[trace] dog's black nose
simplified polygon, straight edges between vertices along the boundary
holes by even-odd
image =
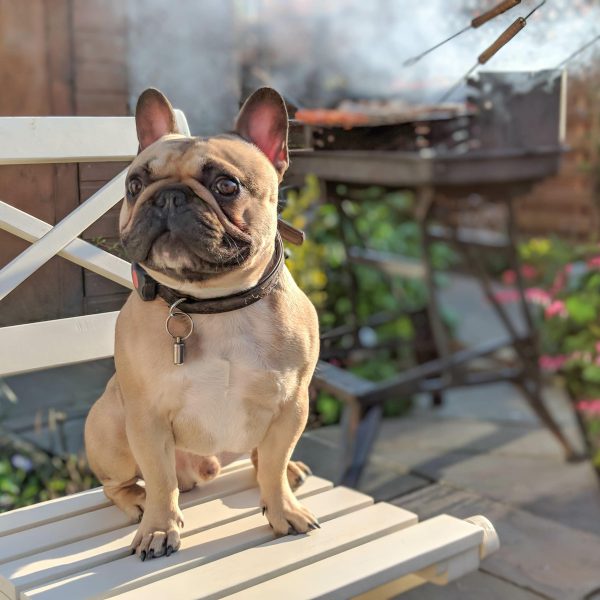
[[[160,208],[171,208],[183,206],[187,201],[186,193],[182,190],[176,189],[164,189],[155,197],[155,204]]]

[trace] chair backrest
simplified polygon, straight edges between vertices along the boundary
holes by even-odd
[[[0,228],[31,242],[29,247],[0,270],[0,301],[56,254],[132,290],[129,263],[79,238],[80,234],[122,199],[126,172],[122,171],[54,227],[0,200]],[[130,160],[136,155],[138,146],[134,117],[1,117],[0,122],[0,165],[116,161]],[[117,312],[109,312],[0,328],[0,377],[112,356],[114,349],[114,328]],[[179,131],[189,135],[189,129],[184,113],[176,110]]]

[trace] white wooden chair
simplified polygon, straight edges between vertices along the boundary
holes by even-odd
[[[124,598],[317,598],[387,598],[424,583],[444,584],[478,568],[481,559],[499,547],[494,527],[481,515],[464,521],[444,514],[419,524],[415,514],[386,503],[373,504],[371,497],[311,476],[297,493],[322,522],[322,529],[311,534],[275,539],[259,509],[259,496],[251,463],[244,459],[226,467],[216,480],[179,497],[185,520],[181,549],[170,557],[142,562],[128,555],[128,547],[136,527],[96,489],[5,513],[0,516],[0,598],[68,599],[117,596]],[[0,271],[0,301],[55,254],[132,289],[129,264],[77,237],[122,198],[125,174],[121,173],[54,227],[0,201],[0,227],[33,244]],[[33,118],[0,118],[0,164],[130,160],[138,149],[133,118],[39,117]],[[113,356],[115,312],[0,328],[0,377]],[[188,131],[184,114],[176,112],[181,130]]]

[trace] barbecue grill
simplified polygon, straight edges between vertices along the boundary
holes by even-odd
[[[368,382],[330,364],[321,361],[314,384],[347,402],[347,463],[343,483],[355,486],[373,444],[382,414],[382,404],[386,399],[424,391],[438,394],[452,387],[509,381],[519,387],[538,416],[560,442],[569,460],[580,457],[546,408],[542,396],[536,336],[525,299],[523,282],[517,277],[521,324],[513,322],[503,306],[498,303],[480,256],[482,248],[504,253],[513,271],[520,273],[516,244],[514,203],[536,183],[557,173],[564,150],[566,75],[563,71],[520,72],[486,72],[468,81],[468,102],[462,107],[441,106],[402,115],[373,115],[373,110],[359,118],[355,126],[313,123],[303,126],[296,124],[296,136],[305,146],[293,151],[288,182],[297,182],[310,173],[321,179],[324,199],[340,206],[340,218],[347,220],[335,191],[339,182],[351,186],[377,185],[415,191],[416,215],[421,227],[424,259],[421,272],[429,292],[428,316],[438,356],[382,383]],[[504,338],[451,354],[448,335],[442,321],[430,253],[432,243],[441,239],[453,245],[478,281],[506,330]],[[420,272],[412,262],[371,251],[366,239],[362,248],[347,248],[347,262],[350,273],[356,264],[367,264],[388,274]],[[460,225],[472,210],[474,196],[479,207],[492,203],[501,205],[506,216],[502,231],[488,232]],[[492,361],[500,351],[508,349],[519,359],[510,364]],[[340,334],[352,329],[359,345],[358,329],[363,325],[357,319]],[[484,357],[492,367],[483,370],[473,362]]]

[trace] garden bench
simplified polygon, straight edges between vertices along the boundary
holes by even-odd
[[[275,539],[259,509],[259,494],[250,460],[240,460],[226,467],[213,482],[180,495],[185,521],[181,549],[170,557],[143,562],[129,555],[128,547],[137,526],[106,499],[100,488],[0,514],[0,598],[69,599],[112,596],[154,598],[212,598],[230,596],[241,598],[308,598],[389,597],[426,582],[444,584],[478,568],[480,559],[499,547],[493,526],[481,515],[464,521],[444,514],[418,524],[417,515],[390,504],[373,502],[369,496],[313,476],[302,485],[297,494],[322,521],[322,529],[309,534]],[[0,200],[0,227],[33,243],[0,271],[0,301],[56,254],[131,289],[129,263],[77,237],[121,199],[125,176],[123,171],[54,227]],[[20,164],[130,160],[138,151],[133,117],[23,117],[0,119],[0,164]],[[0,377],[113,356],[116,311],[0,328]],[[183,113],[176,111],[181,131],[188,131]]]
[[[276,539],[259,509],[259,495],[251,462],[246,459],[230,464],[214,481],[179,496],[185,522],[180,550],[170,556],[143,562],[130,554],[129,545],[137,525],[130,523],[124,513],[107,501],[100,488],[0,514],[0,598],[50,600],[109,597],[130,598],[273,598],[387,598],[427,582],[444,584],[478,568],[480,559],[498,548],[498,539],[489,521],[480,516],[465,520],[443,515],[419,523],[416,514],[385,502],[374,504],[371,497],[346,487],[335,487],[328,481],[311,475],[296,493],[319,518],[323,528],[309,534]]]

